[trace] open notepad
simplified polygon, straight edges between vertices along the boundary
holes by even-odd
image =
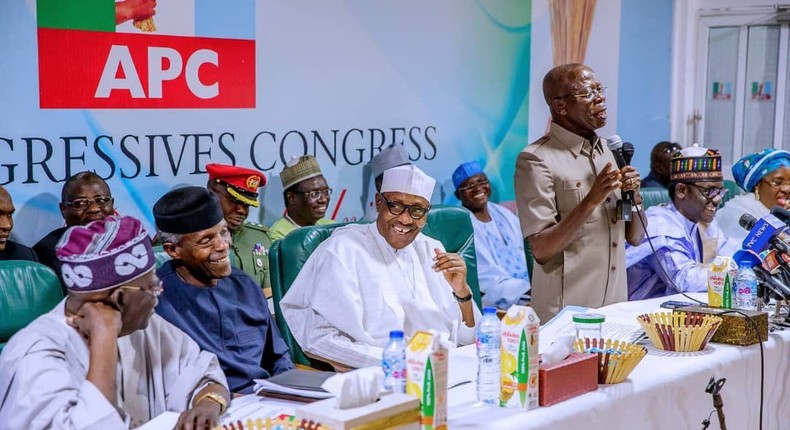
[[[283,398],[289,400],[303,401],[318,400],[332,397],[332,395],[320,387],[325,380],[335,374],[335,372],[316,371],[292,369],[267,379],[256,379],[255,382],[254,392],[268,397]]]
[[[559,313],[540,328],[540,335],[539,350],[541,353],[552,344],[553,341],[562,336],[570,335],[575,336],[575,325],[572,319],[574,315],[582,313],[595,312],[589,308],[577,306],[566,306]],[[625,341],[630,343],[635,342],[644,336],[644,331],[638,323],[634,320],[621,320],[606,315],[605,321],[602,326],[602,338]]]

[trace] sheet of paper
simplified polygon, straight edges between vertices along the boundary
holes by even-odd
[[[234,398],[228,410],[221,418],[221,425],[228,425],[241,420],[243,424],[248,419],[255,420],[259,418],[264,420],[268,417],[273,419],[282,415],[293,415],[295,412],[295,407],[290,402],[286,402],[268,399],[259,396],[251,395]],[[172,430],[175,426],[180,415],[179,413],[167,411],[137,429],[146,430]]]
[[[276,384],[264,379],[256,379],[255,382],[254,392],[258,393],[262,390],[277,393],[294,395],[309,398],[320,399],[324,399],[332,397],[331,393],[311,390],[297,389]]]

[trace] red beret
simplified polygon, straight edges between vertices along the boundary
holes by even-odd
[[[255,170],[229,165],[212,163],[206,165],[206,169],[209,175],[209,181],[218,183],[225,186],[229,194],[234,198],[242,203],[257,207],[259,206],[258,199],[258,188],[266,185],[266,176],[262,173]]]

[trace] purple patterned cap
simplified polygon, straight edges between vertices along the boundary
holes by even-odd
[[[140,221],[132,217],[107,216],[102,220],[94,221],[84,226],[74,226],[67,229],[56,246],[56,256],[62,262],[61,275],[65,284],[71,292],[91,292],[107,290],[127,283],[150,271],[155,262],[151,241]]]

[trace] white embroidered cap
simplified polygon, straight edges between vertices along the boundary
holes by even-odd
[[[430,202],[436,181],[414,165],[405,165],[392,168],[384,171],[381,189],[381,193],[390,192],[400,192],[418,196],[423,198]]]

